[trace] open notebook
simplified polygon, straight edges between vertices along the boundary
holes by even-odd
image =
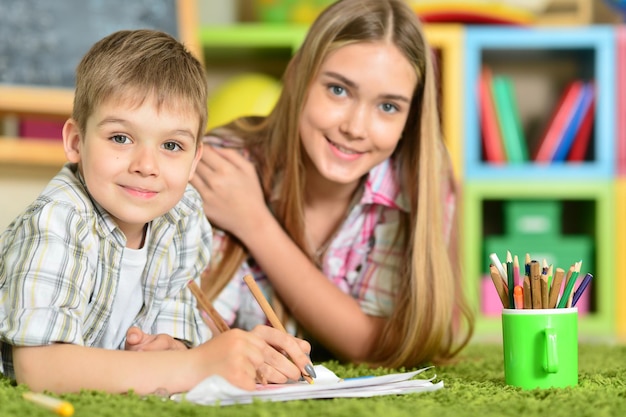
[[[246,391],[233,386],[220,376],[212,376],[204,380],[187,393],[175,394],[171,398],[177,401],[187,401],[204,405],[225,405],[251,403],[255,398],[264,401],[286,401],[306,399],[334,398],[345,397],[366,397],[426,392],[437,390],[443,387],[443,381],[433,383],[434,377],[427,379],[413,379],[417,375],[431,368],[424,368],[416,371],[378,376],[342,379],[322,365],[315,365],[316,377],[313,385],[303,382],[288,384],[280,384],[258,385],[256,391]]]

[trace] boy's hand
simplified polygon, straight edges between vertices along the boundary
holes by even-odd
[[[168,335],[164,334],[153,335],[145,333],[138,327],[131,327],[127,332],[126,337],[125,350],[136,351],[152,351],[175,350],[185,350],[188,348],[180,341],[175,339]]]
[[[306,341],[295,337],[274,328],[264,325],[257,325],[250,333],[263,340],[266,344],[263,349],[264,363],[258,370],[264,375],[268,382],[277,383],[285,383],[290,380],[294,381],[299,379],[301,374],[315,377],[313,366],[309,356],[311,348],[310,344]]]
[[[208,375],[217,374],[222,376],[232,384],[245,390],[253,390],[259,381],[257,377],[261,374],[268,383],[284,383],[290,380],[298,380],[311,360],[307,357],[311,347],[308,343],[268,326],[258,326],[254,330],[249,332],[238,329],[232,329],[220,334],[196,348],[189,350],[195,356],[195,363],[192,369],[198,373],[196,377],[200,380],[204,379]],[[288,358],[280,352],[287,353],[293,361]]]

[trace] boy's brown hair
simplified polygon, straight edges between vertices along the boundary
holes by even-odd
[[[111,34],[94,44],[81,60],[76,70],[76,86],[72,117],[84,135],[87,120],[97,106],[110,99],[130,102],[140,106],[147,97],[154,97],[159,108],[164,105],[169,107],[186,111],[195,111],[200,119],[196,141],[204,134],[207,120],[207,82],[205,70],[200,62],[178,41],[167,33],[154,30],[140,29],[138,30],[122,30]]]

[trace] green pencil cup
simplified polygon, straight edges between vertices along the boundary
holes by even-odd
[[[505,383],[509,385],[527,389],[561,387],[574,386],[578,384],[578,312],[576,307],[556,309],[502,309],[502,325]]]

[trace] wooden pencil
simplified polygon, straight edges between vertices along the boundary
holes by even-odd
[[[530,277],[525,275],[523,285],[523,299],[524,309],[531,309],[533,308],[532,303],[532,293],[530,281]]]
[[[578,301],[589,284],[593,276],[591,273],[587,273],[578,287],[575,292],[573,296],[572,306],[576,306],[576,305]]]
[[[563,308],[567,307],[568,302],[570,298],[571,293],[580,270],[580,263],[576,262],[573,267],[573,269],[568,281],[567,282],[561,298],[558,304],[558,308]]]
[[[531,289],[532,309],[541,309],[542,307],[541,279],[541,267],[538,261],[531,261],[530,269],[531,275],[530,279]]]
[[[507,285],[509,290],[508,294],[509,300],[509,304],[511,308],[515,308],[514,293],[515,282],[514,279],[514,272],[513,261],[512,256],[510,251],[507,251],[506,256]]]
[[[550,289],[553,279],[553,275],[554,271],[553,268],[553,264],[550,264],[548,271],[548,286]]]
[[[221,315],[217,311],[201,289],[194,280],[190,280],[187,285],[196,299],[199,308],[208,314],[217,331],[216,334],[219,334],[228,331],[230,328]],[[264,375],[257,369],[257,379],[260,380],[263,385],[267,385],[267,381]],[[207,322],[207,325],[211,326]]]
[[[245,275],[243,279],[246,284],[254,297],[266,316],[273,327],[286,333],[286,330],[270,305],[264,296],[262,292],[251,275]],[[303,373],[302,377],[310,384],[314,383],[312,377]]]
[[[549,296],[548,277],[546,272],[546,274],[542,273],[540,278],[541,290],[541,298],[542,308],[549,308]]]
[[[21,395],[24,399],[47,409],[54,412],[58,415],[62,417],[71,417],[74,413],[74,408],[72,404],[67,401],[41,393],[30,392],[26,392]]]
[[[505,293],[504,284],[501,276],[498,269],[495,265],[491,264],[490,267],[490,272],[491,278],[494,284],[494,286],[504,308],[509,308],[509,303],[508,294]]]
[[[565,274],[563,269],[557,267],[550,287],[549,294],[549,308],[556,308],[558,297],[560,293],[562,284]]]
[[[523,293],[523,289],[521,285],[516,285],[514,288],[514,292],[515,308],[518,309],[523,309],[524,307]]]
[[[572,277],[574,280],[574,286],[573,284],[572,289],[570,292],[566,306],[567,308],[571,308],[572,306],[574,291],[575,293],[574,288],[576,285],[576,281],[578,280],[579,274],[580,269],[583,261],[579,261],[576,265],[574,273],[573,272]],[[575,278],[574,276],[575,273]]]
[[[576,264],[575,262],[574,264],[572,264],[566,274],[565,279],[563,284],[563,288],[565,289],[569,283],[572,275],[574,271]],[[560,305],[560,301],[559,299],[559,303]]]
[[[504,266],[503,268],[503,264],[499,259],[496,253],[492,253],[490,254],[490,258],[492,261],[493,265],[495,265],[505,283],[506,281],[507,283],[507,279],[506,270]]]
[[[531,258],[528,252],[525,255],[525,275],[529,276],[530,278],[530,268]]]
[[[520,276],[520,271],[519,260],[517,255],[515,255],[513,259],[513,264],[514,280],[515,286],[523,286],[523,281]]]
[[[229,326],[224,320],[222,316],[216,311],[212,304],[195,281],[191,280],[188,282],[188,286],[196,299],[197,303],[201,310],[207,313],[219,332],[222,333],[229,330]]]

